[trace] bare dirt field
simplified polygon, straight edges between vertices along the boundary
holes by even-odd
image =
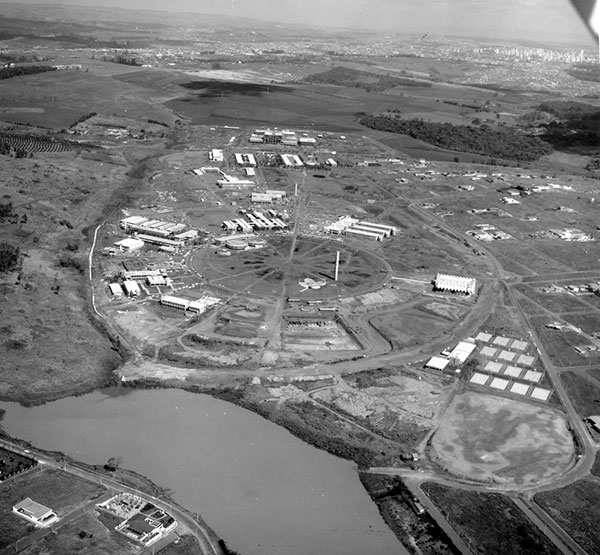
[[[565,469],[572,462],[574,455],[574,444],[565,419],[555,411],[507,399],[472,393],[464,393],[455,397],[444,414],[439,428],[433,438],[431,456],[441,465],[454,474],[482,481],[492,481],[505,483],[526,484],[550,478]]]

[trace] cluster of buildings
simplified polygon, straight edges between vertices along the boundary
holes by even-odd
[[[199,299],[193,300],[172,296],[162,296],[160,299],[160,304],[164,306],[181,310],[185,313],[189,312],[195,314],[201,314],[207,311],[208,309],[221,303],[221,299],[214,297],[204,296]]]
[[[343,216],[338,221],[324,227],[324,233],[340,235],[351,235],[371,239],[377,241],[381,241],[397,233],[397,229],[393,226],[385,224],[374,223],[354,218],[350,216]]]
[[[251,135],[249,139],[249,143],[260,144],[282,144],[286,146],[295,146],[299,145],[308,146],[312,146],[316,144],[316,139],[305,134],[298,136],[296,132],[291,130],[265,129],[256,129]]]
[[[287,215],[273,210],[268,210],[266,215],[260,211],[240,210],[241,218],[223,221],[222,228],[229,232],[234,232],[251,233],[255,230],[261,231],[268,230],[284,230],[288,228],[288,222],[283,220]]]
[[[120,297],[125,293],[127,297],[134,298],[138,297],[141,293],[139,282],[144,282],[150,286],[165,286],[172,287],[172,280],[168,277],[165,269],[147,269],[143,270],[133,270],[121,272],[120,276],[123,280],[122,283],[114,282],[109,284],[109,290],[114,297]]]
[[[104,502],[97,505],[98,509],[106,512],[122,520],[114,529],[126,537],[140,543],[145,547],[149,547],[168,535],[173,530],[177,527],[178,523],[171,515],[153,504],[133,494],[121,493]]]
[[[469,296],[475,294],[477,289],[476,278],[439,273],[438,273],[434,280],[434,290],[439,291],[462,294]]]
[[[251,202],[256,203],[274,203],[283,202],[287,196],[285,191],[275,190],[267,190],[264,192],[253,192],[251,195]]]
[[[122,252],[134,252],[140,250],[146,243],[156,245],[162,250],[169,252],[174,252],[185,244],[186,241],[196,238],[198,234],[197,230],[190,229],[184,224],[154,220],[141,216],[131,216],[120,220],[120,227],[127,232],[134,235],[115,242],[115,247]]]
[[[490,242],[500,240],[506,240],[513,239],[513,236],[491,224],[478,224],[475,226],[479,229],[473,230],[468,230],[466,233],[477,240],[485,242]]]
[[[217,181],[217,186],[224,190],[228,190],[247,189],[255,187],[256,185],[255,181],[243,179],[233,176],[221,172],[222,178]]]

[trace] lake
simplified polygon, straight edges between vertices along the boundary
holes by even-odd
[[[402,545],[387,527],[360,482],[354,464],[328,454],[302,442],[283,429],[249,411],[211,397],[178,390],[126,390],[115,388],[28,408],[12,403],[0,403],[6,413],[1,425],[12,436],[24,439],[43,449],[62,451],[75,459],[91,464],[103,464],[111,457],[118,457],[121,466],[143,474],[160,486],[171,490],[175,501],[194,512],[198,512],[229,546],[244,555],[280,555],[333,554],[356,555],[375,552],[379,555],[406,553]]]

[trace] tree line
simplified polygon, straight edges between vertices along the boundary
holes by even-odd
[[[487,125],[476,126],[445,123],[427,122],[420,119],[402,119],[397,115],[393,117],[386,115],[369,115],[362,118],[359,122],[364,126],[381,131],[404,134],[432,145],[444,149],[510,160],[527,161],[532,161],[552,152],[552,147],[546,142],[535,136],[530,136],[517,129],[505,127],[501,128],[492,128]]]

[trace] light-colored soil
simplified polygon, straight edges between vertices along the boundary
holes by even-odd
[[[554,476],[569,466],[574,456],[574,444],[565,419],[553,410],[513,400],[468,392],[455,397],[442,417],[440,426],[433,438],[432,455],[434,459],[452,473],[479,480],[509,483],[528,484]]]

